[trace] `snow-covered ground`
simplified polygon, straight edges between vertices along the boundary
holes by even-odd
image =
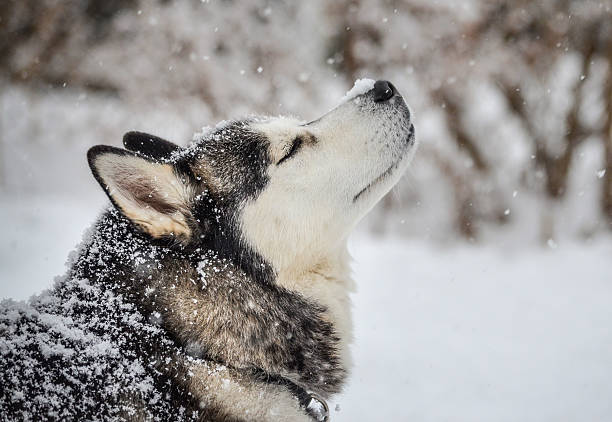
[[[447,247],[414,240],[379,239],[359,233],[350,242],[358,291],[354,296],[355,334],[354,356],[355,368],[347,390],[331,404],[332,420],[337,421],[571,421],[612,421],[612,242],[604,238],[589,244],[563,243],[552,249],[542,249],[532,246],[516,249],[456,244]],[[18,198],[4,195],[0,199],[0,297],[24,298],[50,285],[54,276],[62,273],[67,254],[79,240],[80,234],[94,219],[104,203],[102,195],[90,199],[59,197]]]
[[[611,421],[612,414],[612,242],[604,241],[590,245],[561,245],[555,250],[526,249],[510,251],[479,247],[457,247],[445,250],[422,243],[366,239],[354,238],[351,247],[355,261],[354,269],[359,291],[354,297],[355,324],[354,375],[346,393],[338,399],[340,410],[334,420],[437,421],[538,421]]]

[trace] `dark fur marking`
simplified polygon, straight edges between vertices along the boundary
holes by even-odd
[[[153,135],[141,132],[132,131],[125,134],[123,138],[123,144],[126,149],[156,160],[164,160],[169,159],[171,155],[182,148],[171,142]]]
[[[184,150],[165,151],[153,158],[173,165],[178,176],[201,193],[191,206],[193,232],[198,234],[186,243],[177,243],[175,239],[152,239],[116,209],[110,209],[96,223],[91,236],[83,245],[65,280],[21,314],[12,303],[5,303],[0,309],[0,380],[5,388],[0,394],[0,411],[7,419],[34,419],[43,415],[50,419],[107,419],[188,420],[238,420],[213,401],[202,408],[189,386],[189,365],[195,363],[203,365],[225,364],[232,379],[266,384],[256,373],[266,373],[269,380],[291,377],[305,388],[326,395],[338,391],[345,377],[337,353],[338,340],[331,324],[325,321],[322,307],[275,284],[272,267],[242,242],[235,214],[241,203],[257,196],[267,183],[266,169],[269,164],[266,139],[248,129],[248,122],[235,122]],[[49,331],[38,315],[65,316],[67,311],[77,327],[117,345],[118,355],[89,356],[86,343],[74,341],[61,331],[34,343],[16,343],[11,340],[18,331],[29,338]],[[132,155],[136,153],[100,145],[91,149],[88,158],[95,178],[105,187],[92,162],[98,154],[107,152]],[[73,359],[44,356],[45,342],[54,342],[69,350]],[[115,372],[126,362],[138,362],[143,371]],[[45,380],[70,389],[68,394],[45,389]],[[101,365],[100,374],[93,371],[78,372],[80,368],[91,368]],[[151,385],[152,391],[139,391],[137,385]],[[25,393],[26,401],[19,400],[16,388]]]

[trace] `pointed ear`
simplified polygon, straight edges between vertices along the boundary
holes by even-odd
[[[148,234],[155,238],[173,237],[186,244],[194,235],[194,225],[189,223],[193,220],[190,209],[193,193],[188,181],[178,175],[176,170],[172,165],[152,161],[122,149],[101,145],[90,148],[87,155],[89,164],[94,176],[103,188],[116,208],[124,215]]]
[[[161,160],[168,159],[174,152],[182,149],[181,147],[171,142],[152,135],[136,131],[132,131],[125,134],[123,138],[123,144],[126,149],[156,160]]]

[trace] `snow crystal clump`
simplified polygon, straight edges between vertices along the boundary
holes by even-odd
[[[200,261],[197,266],[197,271],[200,276],[200,280],[202,285],[202,287],[206,287],[207,283],[206,277],[207,277],[206,269],[208,264],[208,260],[204,259],[204,260]]]
[[[207,126],[203,126],[199,132],[195,132],[192,137],[192,142],[197,142],[207,138],[208,137],[215,131],[216,127],[205,125]]]
[[[357,79],[354,84],[352,88],[347,92],[341,100],[341,104],[342,103],[349,101],[360,95],[364,94],[374,88],[375,81],[367,78],[362,79]]]

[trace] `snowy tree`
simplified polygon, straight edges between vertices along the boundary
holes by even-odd
[[[62,161],[69,155],[74,159],[93,143],[118,143],[123,132],[133,129],[150,131],[184,143],[204,125],[252,113],[297,115],[308,121],[333,106],[356,78],[365,76],[392,80],[412,107],[421,148],[405,182],[383,202],[369,222],[373,230],[448,239],[457,233],[474,240],[505,223],[529,238],[545,240],[559,236],[591,236],[612,226],[612,15],[610,2],[545,0],[540,2],[473,0],[463,2],[393,1],[355,0],[299,2],[260,0],[254,2],[222,1],[86,1],[26,1],[5,1],[0,8],[0,78],[3,113],[0,129],[4,189],[37,188],[37,180],[52,173],[57,185],[85,191],[89,186],[75,187],[73,179],[86,178],[86,168],[67,170]],[[15,176],[17,167],[28,169],[29,177]]]

